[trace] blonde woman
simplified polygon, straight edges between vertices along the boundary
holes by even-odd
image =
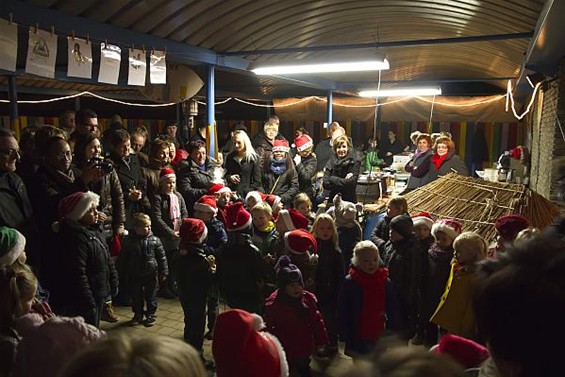
[[[225,178],[231,190],[236,192],[241,197],[245,197],[249,191],[257,191],[261,186],[261,160],[253,148],[250,139],[246,132],[242,130],[234,131],[233,140],[233,150],[226,156],[225,163],[226,173]]]

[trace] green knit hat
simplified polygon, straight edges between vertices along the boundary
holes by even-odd
[[[15,229],[3,226],[4,227],[0,227],[0,267],[9,266],[13,264],[25,250],[26,239],[20,232]]]

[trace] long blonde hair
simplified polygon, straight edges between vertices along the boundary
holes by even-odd
[[[243,140],[243,143],[245,147],[244,155],[244,159],[248,161],[255,161],[259,157],[253,147],[250,139],[248,135],[245,131],[241,130],[237,130],[233,133],[232,140],[233,141],[234,141],[237,135],[238,136]],[[235,152],[235,142],[233,142],[234,145],[232,148],[232,152]]]
[[[317,239],[318,235],[318,226],[319,222],[323,220],[327,221],[331,224],[333,232],[332,240],[333,244],[336,249],[339,249],[339,238],[336,225],[334,220],[332,216],[326,213],[320,213],[316,218],[312,226],[311,232]]]

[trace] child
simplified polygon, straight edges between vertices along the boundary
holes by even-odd
[[[472,305],[472,299],[478,283],[478,277],[475,270],[477,262],[486,258],[487,252],[487,244],[485,240],[475,232],[464,232],[455,239],[453,243],[453,247],[455,251],[455,258],[451,264],[451,273],[438,307],[431,320],[441,328],[452,334],[461,336],[470,339],[475,339],[477,335],[474,315]]]
[[[214,184],[209,190],[209,195],[214,195],[216,199],[217,209],[218,209],[217,216],[218,220],[224,225],[224,228],[228,228],[227,227],[225,208],[228,203],[230,203],[234,194],[229,187],[225,186],[221,184]]]
[[[316,217],[312,210],[312,203],[310,197],[306,193],[302,192],[295,196],[294,201],[294,208],[308,219],[310,228],[313,223]]]
[[[309,232],[303,229],[297,229],[286,233],[284,237],[285,247],[285,252],[290,258],[292,263],[298,267],[302,274],[304,280],[304,286],[306,290],[313,292],[315,291],[315,277],[318,258],[317,253],[317,242],[313,235]]]
[[[407,202],[405,198],[401,196],[396,197],[392,198],[388,201],[387,206],[386,215],[378,221],[376,226],[371,235],[371,240],[380,250],[389,239],[389,224],[393,217],[400,215],[408,213],[408,206]]]
[[[507,245],[513,243],[520,231],[529,227],[529,221],[521,215],[515,214],[503,216],[497,219],[494,225],[496,231],[497,237],[494,247],[491,247],[488,253],[488,258],[496,258],[497,253],[504,252]]]
[[[454,220],[445,219],[436,221],[432,227],[432,235],[436,238],[436,242],[432,245],[428,251],[428,259],[425,268],[424,281],[421,292],[422,296],[422,302],[419,322],[424,334],[425,342],[426,346],[430,347],[438,343],[438,330],[437,326],[429,321],[436,309],[443,293],[450,273],[450,264],[454,254],[453,241],[461,232],[462,227],[460,223]]]
[[[282,254],[283,256],[285,248],[284,241],[284,235],[288,232],[297,229],[301,229],[308,230],[308,219],[295,209],[291,209],[287,210],[285,209],[280,211],[275,221],[275,226],[280,238],[272,244],[272,254],[276,261]]]
[[[357,218],[357,213],[362,210],[362,207],[351,202],[342,200],[341,195],[339,194],[334,197],[334,207],[327,212],[333,212],[337,229],[339,242],[339,247],[343,254],[344,271],[348,271],[350,262],[353,255],[353,250],[356,244],[362,240],[362,230]]]
[[[53,302],[57,302],[60,308],[56,313],[68,316],[82,316],[86,322],[98,328],[102,313],[108,297],[116,295],[118,287],[117,273],[109,254],[108,247],[105,241],[102,228],[98,221],[98,213],[97,209],[99,198],[97,194],[90,192],[77,192],[62,199],[59,205],[59,221],[53,225],[54,229],[59,231],[61,244],[60,253],[60,259],[61,265],[58,271],[58,281],[51,293]]]
[[[243,202],[236,202],[226,207],[227,221],[228,243],[220,247],[216,252],[217,266],[217,275],[220,291],[229,307],[243,309],[249,312],[260,313],[263,299],[261,295],[261,287],[265,279],[262,256],[260,252],[252,241],[252,222],[251,215],[243,207]]]
[[[218,209],[215,197],[211,195],[203,195],[194,205],[194,217],[203,221],[207,227],[208,233],[208,238],[205,247],[205,251],[206,255],[213,255],[219,247],[227,243],[228,238],[224,226],[216,217]],[[208,331],[206,335],[207,339],[211,340],[213,336],[213,331],[218,313],[219,303],[219,290],[215,275],[208,294],[207,307],[207,321]]]
[[[173,170],[169,168],[163,168],[159,175],[159,190],[157,194],[153,195],[151,202],[152,216],[154,227],[155,235],[161,239],[166,255],[169,268],[174,274],[175,267],[173,257],[178,248],[180,238],[179,231],[182,219],[188,217],[188,214],[184,199],[176,190],[176,176]],[[161,286],[159,296],[170,299],[176,297],[176,291],[173,279],[166,279]]]
[[[121,263],[126,267],[130,282],[132,301],[132,308],[134,315],[130,323],[131,327],[142,323],[147,327],[152,327],[156,321],[156,313],[158,306],[157,292],[159,284],[163,283],[169,272],[165,252],[161,240],[151,233],[151,220],[148,215],[141,213],[135,213],[132,217],[132,224],[134,232],[125,238],[122,245]],[[142,322],[145,315],[146,321]],[[146,305],[146,311],[143,310]]]
[[[336,319],[338,291],[340,291],[344,276],[345,276],[343,259],[339,244],[337,229],[333,218],[327,214],[320,214],[316,219],[312,227],[312,233],[316,240],[318,247],[318,263],[315,277],[316,295],[318,299],[320,310],[327,328],[329,339],[329,345],[321,352],[316,355],[320,357],[333,357],[337,352],[337,347],[338,343]]]
[[[253,244],[260,250],[263,261],[264,274],[265,278],[265,285],[263,288],[263,297],[268,297],[274,290],[276,286],[276,278],[274,269],[273,246],[279,239],[279,235],[272,220],[272,207],[265,202],[260,202],[254,206],[251,212],[253,220],[253,228],[254,228],[252,240]]]
[[[298,175],[299,191],[305,193],[311,200],[314,196],[314,192],[313,181],[316,174],[317,164],[316,154],[312,153],[313,149],[313,140],[309,135],[303,134],[296,138],[295,139],[295,143],[297,151],[298,152],[294,159],[296,166],[296,170]]]
[[[194,347],[200,354],[202,359],[206,365],[211,365],[203,358],[203,346],[206,317],[206,305],[208,292],[212,281],[212,277],[215,272],[215,266],[212,259],[205,254],[205,244],[208,232],[204,223],[201,219],[183,218],[180,228],[180,236],[179,251],[175,258],[178,268],[173,271],[178,288],[179,298],[183,309],[185,326],[183,336],[184,340]]]
[[[261,331],[265,326],[262,318],[256,314],[252,314],[242,310],[236,309],[222,312],[218,317],[215,337],[212,346],[212,350],[216,364],[216,376],[221,377],[279,377],[288,375],[288,367],[284,350],[276,337],[266,332]]]
[[[345,343],[345,354],[355,358],[369,354],[385,329],[394,327],[394,296],[388,276],[388,271],[382,264],[377,247],[370,241],[361,241],[355,246],[348,275],[347,275],[338,299],[338,311],[337,316],[338,320],[340,337]]]
[[[419,243],[414,234],[413,229],[413,222],[409,215],[405,214],[394,217],[389,223],[390,233],[390,240],[385,244],[384,261],[384,265],[389,269],[389,275],[393,288],[397,295],[400,311],[399,336],[406,340],[411,339],[415,334],[420,303],[421,265],[420,248]]]
[[[282,256],[277,263],[276,269],[277,273],[278,289],[265,301],[265,319],[267,331],[276,336],[280,341],[285,351],[289,366],[290,374],[300,376],[311,376],[310,365],[310,358],[315,348],[325,346],[328,342],[327,334],[323,320],[316,304],[316,297],[310,292],[305,290],[300,270],[292,264],[288,256]]]
[[[262,179],[262,185],[265,192],[271,194],[280,196],[283,203],[287,207],[291,205],[292,199],[298,192],[298,176],[292,159],[289,153],[290,149],[287,140],[275,140],[272,149],[272,155],[268,158],[264,160]]]

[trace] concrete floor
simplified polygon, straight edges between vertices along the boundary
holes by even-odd
[[[159,298],[159,308],[157,312],[157,322],[155,326],[148,328],[142,325],[131,327],[127,324],[134,315],[129,307],[116,307],[116,314],[120,317],[120,321],[116,323],[101,322],[101,328],[111,333],[119,331],[123,331],[135,334],[158,334],[182,339],[184,326],[182,308],[177,298],[172,300]],[[326,376],[335,377],[339,376],[347,370],[352,364],[352,359],[344,355],[341,351],[338,355],[331,360],[319,360],[313,359],[311,366],[315,376]],[[211,360],[213,359],[211,349],[212,341],[205,340],[204,345],[204,353],[206,358]]]

